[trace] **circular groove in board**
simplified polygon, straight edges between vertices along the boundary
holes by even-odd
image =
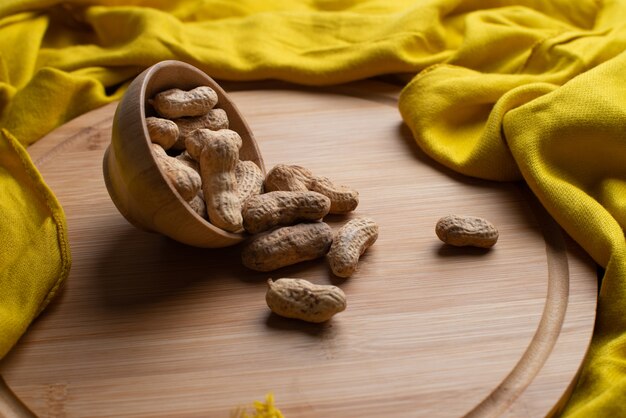
[[[115,105],[95,110],[56,130],[28,149],[41,172],[65,209],[74,264],[65,289],[0,365],[0,372],[20,399],[39,415],[62,412],[66,416],[108,416],[122,413],[143,416],[199,415],[226,416],[233,409],[272,392],[285,416],[312,417],[323,416],[404,417],[408,413],[433,417],[482,416],[537,417],[560,408],[585,354],[593,329],[597,286],[594,264],[561,231],[521,185],[477,181],[460,176],[433,163],[417,149],[392,102],[399,89],[375,81],[330,88],[300,88],[277,83],[231,85],[232,95],[255,133],[268,169],[278,163],[296,163],[359,190],[361,203],[355,214],[375,218],[381,227],[379,240],[363,257],[356,274],[347,281],[332,277],[323,259],[285,268],[270,275],[248,271],[238,262],[239,248],[202,251],[132,228],[115,209],[105,190],[100,168]],[[336,284],[346,292],[349,307],[327,324],[315,326],[270,315],[264,301],[266,278],[299,277],[321,284]],[[484,216],[499,227],[501,239],[491,251],[449,248],[440,243],[433,232],[437,219],[451,212]],[[348,218],[330,217],[328,223],[337,229]]]

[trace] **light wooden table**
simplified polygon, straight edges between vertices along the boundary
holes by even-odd
[[[228,417],[231,410],[273,391],[278,407],[289,417],[441,417],[480,416],[539,417],[557,410],[576,375],[592,334],[596,303],[597,280],[594,264],[558,227],[521,184],[487,182],[461,176],[432,162],[419,150],[397,112],[397,86],[369,81],[334,88],[297,88],[278,83],[226,85],[257,137],[268,169],[277,163],[300,164],[360,191],[361,203],[354,215],[370,216],[380,223],[380,238],[362,259],[358,273],[346,281],[332,277],[324,259],[289,267],[270,274],[251,272],[239,263],[239,247],[216,250],[195,249],[134,228],[117,212],[106,192],[101,171],[103,151],[108,144],[114,104],[91,112],[58,129],[28,150],[66,210],[74,265],[64,291],[31,328],[0,366],[0,372],[14,392],[38,415],[53,417],[192,417]],[[348,295],[348,309],[326,324],[312,325],[270,315],[264,301],[266,278],[295,277],[339,285]],[[433,232],[437,218],[450,213],[472,214],[490,219],[500,230],[500,242],[490,251],[444,247]],[[347,219],[335,216],[328,223],[336,229]]]

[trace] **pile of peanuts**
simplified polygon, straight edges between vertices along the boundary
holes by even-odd
[[[330,179],[315,174],[302,166],[278,164],[264,176],[258,166],[252,162],[238,159],[242,141],[238,133],[228,128],[228,116],[224,110],[217,107],[218,97],[213,89],[202,86],[188,91],[172,89],[158,93],[148,101],[160,117],[150,116],[145,119],[154,156],[170,183],[195,212],[217,227],[230,232],[247,231],[251,236],[242,248],[241,258],[244,265],[252,270],[267,272],[297,263],[326,256],[331,269],[336,276],[347,278],[355,273],[360,256],[375,242],[378,236],[378,226],[374,220],[364,217],[352,218],[335,232],[322,219],[329,214],[346,214],[355,210],[359,202],[358,192],[347,187],[334,184]],[[270,309],[278,315],[313,322],[324,322],[346,308],[346,296],[339,287],[328,285],[316,285],[302,279],[281,278],[275,281],[269,279],[266,300]]]
[[[160,117],[146,117],[146,123],[156,160],[175,189],[194,211],[217,227],[230,232],[236,232],[242,229],[241,205],[251,195],[261,193],[263,186],[263,175],[259,167],[251,161],[243,161],[239,159],[239,150],[242,145],[242,140],[238,133],[228,129],[229,121],[225,110],[216,107],[219,98],[211,87],[202,86],[188,91],[172,89],[158,93],[149,102]]]

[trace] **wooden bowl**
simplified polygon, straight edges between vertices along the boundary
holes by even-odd
[[[227,232],[211,224],[192,210],[170,184],[157,164],[150,147],[150,141],[145,120],[147,116],[154,115],[154,111],[147,101],[157,93],[172,88],[188,90],[200,86],[208,86],[214,89],[219,97],[217,106],[225,110],[229,118],[229,127],[241,136],[243,143],[240,153],[240,160],[252,160],[265,173],[264,165],[257,144],[247,123],[223,89],[212,79],[197,68],[179,61],[162,61],[147,69],[133,80],[117,108],[113,120],[111,144],[104,153],[103,172],[108,192],[119,211],[133,225],[143,230],[160,233],[182,243],[199,247],[214,248],[235,245],[245,238],[244,232],[238,233]]]

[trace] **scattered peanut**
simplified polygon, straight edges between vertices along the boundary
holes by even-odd
[[[163,171],[166,177],[185,201],[190,201],[196,196],[201,187],[201,178],[198,173],[181,162],[174,157],[170,157],[160,145],[152,143],[151,146],[156,161],[158,165]]]
[[[302,221],[312,221],[321,219],[328,213],[330,206],[330,200],[325,196],[315,192],[307,191],[303,192],[287,191],[275,191],[254,196],[248,199],[245,204],[242,212],[244,229],[253,234],[265,231],[277,225],[290,225]]]
[[[158,144],[165,150],[169,149],[177,142],[179,135],[179,130],[177,126],[173,121],[166,119],[155,117],[146,117],[146,124],[151,142]]]
[[[292,165],[278,164],[268,172],[265,181],[265,191],[305,191],[309,190],[309,186],[314,174],[302,166]]]
[[[312,179],[309,189],[324,195],[330,199],[331,205],[329,213],[334,214],[344,214],[355,210],[359,202],[359,197],[358,192],[345,186],[335,186],[328,178],[322,177],[316,177]]]
[[[345,186],[337,186],[326,177],[315,176],[312,172],[302,166],[280,164],[271,169],[266,176],[265,187],[266,191],[303,191],[308,190],[317,192],[326,196],[331,200],[331,207],[329,213],[334,214],[344,214],[354,210],[358,207],[359,197],[358,192]]]
[[[440,219],[436,225],[435,231],[440,240],[447,244],[455,246],[471,246],[483,248],[490,248],[498,241],[498,231],[493,224],[482,218],[470,216],[449,215]]]
[[[243,264],[248,268],[258,271],[271,271],[286,266],[321,257],[327,253],[332,241],[332,230],[328,225],[322,222],[305,223],[279,228],[267,233],[255,236],[243,247],[241,255]]]
[[[215,91],[209,87],[205,86],[201,86],[188,91],[177,89],[170,89],[156,94],[149,102],[160,116],[170,119],[174,119],[184,117],[200,116],[205,114],[216,105],[218,101],[218,97]]]
[[[235,169],[235,174],[237,181],[238,189],[237,193],[240,200],[243,205],[246,200],[253,196],[263,193],[264,176],[260,168],[252,161],[243,161],[239,160]]]
[[[356,271],[358,262],[360,257],[378,238],[378,226],[375,221],[369,218],[357,218],[349,221],[340,228],[335,235],[330,249],[327,256],[331,269],[335,275],[344,278],[350,277]]]
[[[302,279],[281,278],[275,281],[268,280],[268,288],[266,294],[266,301],[269,308],[278,315],[289,318],[293,318],[315,323],[325,322],[336,314],[345,310],[347,305],[346,297],[343,291],[336,286],[326,285],[316,285]]]

